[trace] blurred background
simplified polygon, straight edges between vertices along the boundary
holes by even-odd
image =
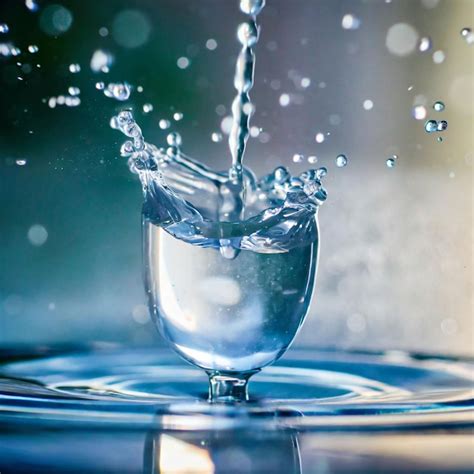
[[[256,109],[245,162],[260,175],[281,164],[298,173],[313,165],[291,162],[295,153],[318,156],[318,165],[328,167],[326,185],[330,197],[320,211],[322,246],[316,293],[309,317],[295,343],[304,346],[404,350],[474,356],[472,317],[473,272],[472,245],[472,185],[474,90],[472,37],[460,35],[463,27],[474,27],[472,0],[269,0],[259,19],[262,29],[257,51],[256,82],[251,93]],[[171,129],[182,133],[186,153],[216,168],[226,168],[230,159],[224,130],[234,92],[232,82],[238,46],[235,30],[242,17],[236,0],[81,0],[4,0],[0,1],[0,227],[0,347],[21,344],[88,343],[163,344],[148,315],[142,284],[140,215],[142,196],[139,183],[118,154],[123,137],[108,126],[111,115],[126,107],[132,107],[148,141],[160,145]],[[118,102],[95,87],[98,82],[127,82],[134,87],[128,101]],[[446,132],[429,134],[423,129],[426,119],[448,120]],[[348,156],[348,166],[337,169],[334,158],[342,152]],[[437,113],[432,107],[435,101],[445,102],[445,110]],[[385,162],[392,154],[399,155],[391,169]]]

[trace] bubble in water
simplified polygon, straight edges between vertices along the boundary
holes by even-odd
[[[313,164],[317,163],[318,159],[317,156],[313,155],[309,155],[311,156],[308,156],[307,160],[309,164]]]
[[[418,49],[420,52],[424,52],[429,51],[432,47],[432,41],[430,37],[422,37],[419,42]]]
[[[147,103],[143,105],[143,112],[147,114],[153,111],[153,105],[149,103]]]
[[[16,161],[15,159],[15,164],[19,166],[25,166],[27,164],[27,160],[25,159],[17,159]]]
[[[388,31],[386,37],[386,46],[390,53],[402,57],[407,56],[413,53],[418,43],[418,33],[413,26],[406,23],[398,23],[391,26]]]
[[[33,0],[25,0],[25,5],[29,11],[36,12],[39,8],[38,4]]]
[[[258,39],[258,30],[254,22],[246,22],[239,25],[237,32],[237,36],[239,41],[243,46],[247,46],[249,47],[253,46],[257,43]]]
[[[39,224],[35,224],[29,228],[27,235],[28,239],[32,245],[38,247],[44,245],[48,238],[48,233],[45,227]]]
[[[441,50],[439,50],[433,53],[433,61],[435,64],[439,64],[443,63],[446,57],[444,52]]]
[[[216,40],[212,38],[211,38],[206,41],[206,48],[211,51],[215,50],[216,49],[218,45]]]
[[[179,112],[175,112],[173,115],[173,119],[176,121],[179,121],[183,119],[183,113]]]
[[[91,59],[90,63],[90,67],[93,72],[108,72],[109,69],[113,62],[113,56],[109,52],[99,49],[94,52]]]
[[[448,122],[444,120],[442,120],[437,123],[437,127],[436,130],[439,131],[445,131],[448,127]]]
[[[81,68],[79,64],[77,63],[73,63],[69,65],[69,71],[72,73],[79,73],[81,70]]]
[[[105,83],[103,82],[97,82],[95,85],[96,89],[99,90],[104,90],[105,86]]]
[[[343,16],[341,23],[343,28],[349,30],[354,30],[359,28],[361,22],[360,21],[355,15],[351,14],[347,14]]]
[[[340,168],[346,166],[348,162],[346,155],[342,154],[341,154],[336,157],[336,166]]]
[[[296,163],[302,163],[304,160],[304,156],[301,154],[294,154],[292,158],[293,162]]]
[[[422,105],[415,105],[417,106],[413,107],[412,112],[413,117],[417,120],[423,120],[425,119],[427,115],[427,111],[425,107]]]
[[[242,12],[248,15],[255,16],[257,16],[265,6],[265,0],[241,0],[240,3],[240,8]]]
[[[168,120],[162,119],[159,121],[159,125],[160,129],[164,130],[169,128],[171,125],[171,124]]]
[[[363,108],[366,110],[371,110],[373,108],[374,104],[372,100],[368,99],[363,102]]]
[[[436,101],[433,105],[433,109],[438,112],[443,111],[445,108],[445,104],[441,101]]]
[[[437,127],[438,125],[437,121],[433,120],[427,120],[425,124],[425,130],[427,133],[431,133],[437,131]]]
[[[80,94],[80,89],[78,87],[74,87],[72,86],[68,88],[68,93],[72,96],[76,96]]]
[[[178,68],[183,69],[183,70],[189,67],[190,63],[190,60],[186,57],[180,57],[179,59],[178,57],[177,64]]]
[[[182,142],[182,138],[180,134],[177,132],[173,132],[168,134],[166,139],[169,146],[177,147],[181,146]]]
[[[48,6],[42,11],[39,22],[41,30],[49,36],[57,36],[63,34],[69,30],[73,22],[73,16],[70,10],[60,5],[54,4]]]
[[[0,33],[5,34],[9,32],[9,27],[7,23],[0,23]]]
[[[279,100],[280,106],[285,107],[289,105],[290,103],[290,98],[289,94],[285,93],[283,93],[282,95],[281,93]]]
[[[318,132],[315,136],[315,141],[318,143],[323,143],[325,139],[325,137],[323,133],[322,132]]]
[[[39,47],[36,45],[29,45],[28,47],[28,51],[32,54],[34,54],[38,52],[39,51]]]
[[[107,85],[104,89],[104,94],[106,97],[113,98],[120,101],[125,101],[129,99],[131,92],[131,87],[128,83],[124,82],[125,83],[111,83]]]
[[[222,141],[223,139],[223,135],[221,133],[217,132],[213,132],[211,135],[211,139],[214,143],[218,143]]]

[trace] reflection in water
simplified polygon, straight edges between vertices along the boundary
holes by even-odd
[[[216,431],[180,432],[158,431],[150,432],[146,440],[144,456],[144,474],[183,474],[244,473],[248,474],[259,473],[273,473],[298,474],[302,473],[299,448],[295,432],[286,430],[276,431],[238,430],[220,432]]]

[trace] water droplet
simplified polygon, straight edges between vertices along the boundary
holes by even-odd
[[[469,34],[473,33],[472,32],[471,28],[467,27],[466,27],[462,29],[460,33],[462,37],[466,38]]]
[[[418,33],[413,26],[406,23],[398,23],[391,26],[388,31],[386,37],[386,46],[390,53],[401,57],[408,56],[414,52],[418,43]]]
[[[386,165],[388,168],[392,168],[395,167],[396,161],[393,157],[386,159]]]
[[[19,166],[25,166],[27,164],[27,160],[25,159],[17,159],[16,161],[15,159],[15,164]]]
[[[103,82],[97,82],[95,85],[96,89],[99,90],[104,90],[105,86],[105,83]]]
[[[442,142],[443,140],[443,138],[442,137],[438,137],[437,140],[438,142]]]
[[[282,95],[281,93],[279,100],[280,106],[285,107],[289,105],[290,103],[290,98],[289,94],[285,93],[283,93]]]
[[[249,47],[253,46],[257,43],[258,39],[258,30],[254,21],[250,21],[240,24],[237,31],[237,36],[240,43],[244,46]]]
[[[370,110],[372,109],[374,105],[372,100],[368,99],[363,102],[363,108],[366,110]]]
[[[72,86],[68,88],[68,93],[72,96],[76,96],[80,94],[80,89],[78,87],[74,87]]]
[[[435,64],[439,64],[443,63],[446,57],[445,53],[441,50],[439,50],[433,53],[433,61]]]
[[[216,40],[212,38],[211,38],[206,41],[206,48],[211,51],[214,51],[217,47],[218,45]]]
[[[140,84],[138,87],[137,85],[137,91],[138,93],[142,93],[144,89],[143,88]]]
[[[104,94],[106,97],[113,98],[120,101],[125,101],[129,99],[131,92],[131,87],[128,83],[124,82],[125,83],[110,83],[106,86],[104,90]]]
[[[143,105],[143,112],[147,114],[153,111],[153,105],[149,103],[147,103]]]
[[[251,126],[249,130],[250,136],[254,138],[257,138],[261,132],[261,130],[260,128],[256,126]]]
[[[37,45],[29,45],[28,47],[28,51],[32,54],[38,53],[39,49]]]
[[[346,155],[342,154],[341,154],[336,157],[336,166],[340,168],[344,167],[347,165],[348,161]]]
[[[307,88],[309,87],[311,83],[311,79],[307,77],[302,77],[301,80],[300,84],[302,88]]]
[[[240,3],[240,8],[242,12],[248,15],[255,16],[257,16],[265,6],[265,0],[241,0]]]
[[[427,120],[425,124],[425,130],[427,133],[431,133],[437,131],[437,127],[438,125],[437,121],[433,120]]]
[[[107,37],[109,35],[109,31],[108,28],[104,27],[100,27],[102,28],[99,28],[99,35],[102,37]]]
[[[322,132],[318,132],[315,136],[315,141],[318,143],[323,143],[325,139],[325,137],[323,133]]]
[[[432,47],[432,42],[431,38],[426,36],[427,37],[422,37],[419,42],[418,49],[420,52],[424,52],[429,51]]]
[[[113,20],[112,29],[112,35],[116,43],[125,48],[131,49],[139,47],[147,43],[152,29],[151,24],[147,16],[142,11],[133,9],[125,9],[118,13]],[[126,3],[131,4],[131,2]]]
[[[304,161],[304,156],[301,154],[294,154],[292,158],[293,162],[296,163],[300,163]]]
[[[445,108],[445,104],[441,101],[436,101],[433,105],[433,109],[438,112],[443,111]]]
[[[351,14],[347,14],[343,16],[342,21],[341,23],[343,28],[347,30],[355,30],[359,28],[361,22],[360,21],[355,15]]]
[[[445,131],[448,127],[448,122],[444,120],[442,120],[437,123],[437,127],[436,130],[439,131]]]
[[[412,113],[413,117],[417,120],[423,120],[425,119],[427,115],[427,111],[425,107],[422,105],[418,105],[414,107],[413,106]]]
[[[79,73],[81,70],[81,68],[79,64],[75,63],[69,65],[69,71],[72,73]]]
[[[177,64],[178,68],[183,69],[183,70],[189,67],[190,63],[190,60],[186,57],[179,57],[177,61]]]
[[[309,155],[311,156],[308,156],[307,160],[309,164],[313,164],[317,163],[318,159],[317,156],[313,155]]]
[[[29,228],[27,235],[28,239],[32,245],[38,247],[44,245],[48,238],[48,233],[45,227],[39,224],[35,224]]]
[[[113,62],[113,56],[109,52],[99,49],[94,52],[91,59],[90,63],[90,67],[92,71],[97,73],[100,72],[108,73],[109,69]]]
[[[166,139],[169,146],[177,147],[181,146],[182,142],[182,138],[180,134],[177,132],[172,132],[168,134]]]
[[[316,176],[319,180],[327,175],[327,168],[325,167],[321,167],[316,170]]]
[[[47,6],[42,12],[39,21],[41,30],[48,35],[54,37],[63,34],[69,30],[73,22],[73,16],[70,10],[61,5],[54,4]]]
[[[176,121],[179,121],[183,119],[183,113],[179,112],[175,112],[173,115],[173,119]]]
[[[0,33],[5,34],[9,32],[9,27],[7,23],[0,23]]]
[[[233,120],[232,116],[228,115],[230,116],[225,116],[222,120],[220,126],[223,133],[229,135],[232,128]]]
[[[29,11],[36,12],[39,8],[39,7],[35,1],[33,0],[25,0],[25,5]]]
[[[218,143],[222,141],[223,139],[223,135],[221,133],[217,132],[213,132],[211,135],[211,139],[214,143]]]
[[[160,129],[164,130],[169,128],[171,125],[170,121],[163,119],[162,118],[159,122],[159,125]]]

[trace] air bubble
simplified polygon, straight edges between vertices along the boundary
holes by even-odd
[[[341,154],[336,157],[336,166],[340,168],[347,166],[348,160],[346,156],[347,155]]]

